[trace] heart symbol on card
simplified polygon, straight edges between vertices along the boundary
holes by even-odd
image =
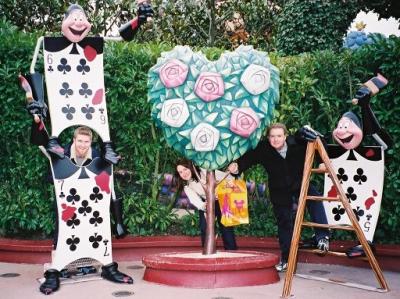
[[[95,105],[101,104],[103,100],[103,95],[104,93],[102,88],[100,89],[98,89],[95,93],[92,99],[92,104]]]
[[[168,144],[180,153],[200,166],[210,170],[219,169],[243,155],[248,150],[256,147],[266,127],[273,117],[275,105],[279,98],[279,73],[276,67],[270,63],[267,53],[255,50],[250,46],[241,46],[233,52],[224,52],[217,61],[210,61],[200,52],[194,53],[189,46],[177,46],[170,51],[162,53],[155,66],[150,69],[148,76],[148,95],[149,101],[152,105],[152,117],[158,126],[162,129]]]
[[[93,61],[96,57],[97,56],[97,52],[96,49],[91,46],[87,45],[86,47],[85,45],[84,52],[85,58],[89,61]]]
[[[375,155],[375,151],[372,149],[368,149],[368,150],[365,155],[369,158],[374,156]]]
[[[66,222],[67,221],[72,218],[75,212],[76,208],[71,206],[68,206],[67,204],[63,204],[61,205],[63,210],[62,213],[62,217],[61,215],[62,220]]]

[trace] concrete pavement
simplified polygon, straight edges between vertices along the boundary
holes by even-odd
[[[142,280],[144,269],[139,261],[119,263],[121,271],[132,276],[136,282],[132,285],[119,285],[94,277],[95,280],[70,284],[63,284],[59,291],[49,296],[42,295],[38,289],[40,283],[36,280],[42,277],[43,266],[36,264],[22,264],[0,263],[0,299],[33,299],[40,298],[91,299],[116,298],[149,299],[259,299],[280,298],[282,291],[284,279],[284,274],[280,274],[281,279],[278,283],[262,286],[228,288],[210,289],[193,289],[172,287],[154,284]],[[384,293],[373,292],[329,283],[301,278],[295,276],[293,281],[292,290],[293,298],[306,299],[396,299],[400,298],[400,272],[383,272],[391,290],[390,292]],[[336,280],[343,280],[377,287],[378,285],[373,273],[370,269],[330,265],[298,263],[297,273],[318,276]],[[12,277],[12,273],[16,273],[20,276]]]

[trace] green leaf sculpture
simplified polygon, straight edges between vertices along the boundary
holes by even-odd
[[[177,46],[169,52],[163,52],[156,65],[151,68],[148,75],[148,99],[152,106],[152,117],[158,126],[162,129],[168,144],[187,158],[203,168],[213,170],[222,168],[257,145],[265,128],[270,122],[273,117],[274,109],[279,97],[279,72],[276,67],[271,64],[267,53],[255,50],[250,46],[241,46],[233,52],[224,52],[217,61],[210,61],[200,52],[194,53],[189,46]]]

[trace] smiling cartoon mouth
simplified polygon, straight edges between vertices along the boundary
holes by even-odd
[[[70,27],[69,26],[69,30],[75,35],[81,36],[85,31],[86,29],[85,27],[84,29],[79,31],[80,30],[76,30]]]
[[[341,139],[339,137],[339,140],[343,143],[348,143],[352,140],[353,136],[354,135],[349,135],[351,136]]]

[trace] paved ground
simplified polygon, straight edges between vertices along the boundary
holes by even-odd
[[[271,285],[250,287],[210,289],[193,289],[164,286],[146,282],[142,280],[144,270],[140,262],[122,262],[120,266],[121,271],[131,275],[136,282],[132,285],[121,285],[98,279],[91,281],[82,282],[71,284],[63,284],[58,292],[46,298],[84,299],[122,298],[143,299],[262,299],[279,298],[282,292],[284,277],[282,273],[280,282]],[[305,299],[381,299],[400,299],[400,273],[392,272],[385,272],[384,274],[391,290],[387,293],[379,293],[318,281],[301,278],[295,276],[293,281],[292,292],[294,298]],[[45,298],[38,290],[39,284],[36,279],[42,277],[43,265],[36,265],[0,263],[0,299],[26,299]],[[374,287],[378,286],[373,273],[370,269],[355,268],[333,265],[305,264],[298,264],[297,273],[311,275],[328,278],[334,280],[345,280],[356,283],[369,285]],[[11,273],[21,274],[15,277],[9,277]]]

